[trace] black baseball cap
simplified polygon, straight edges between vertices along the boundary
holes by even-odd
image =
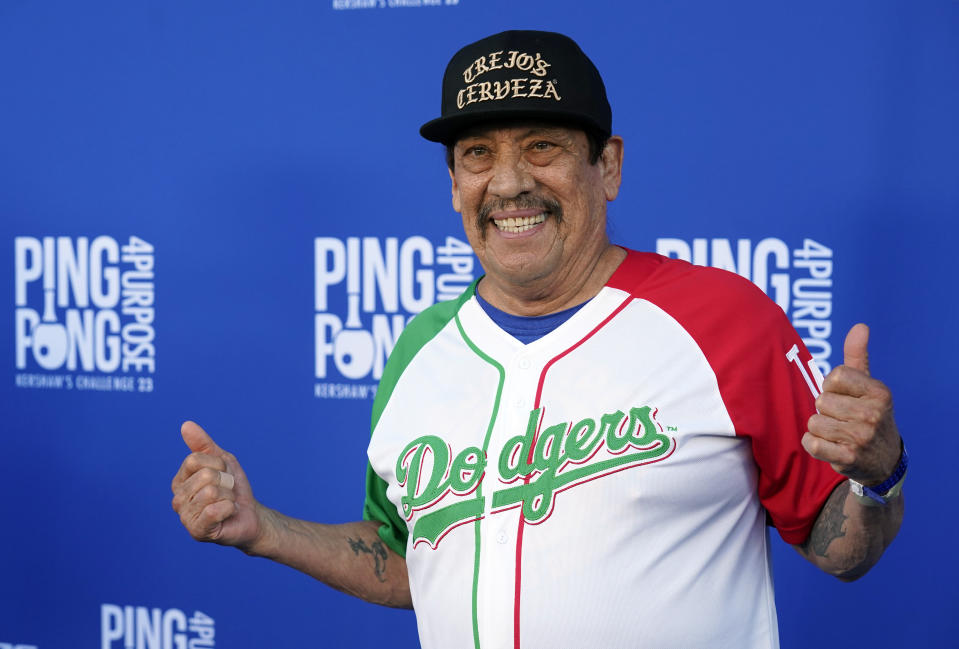
[[[540,31],[512,30],[490,36],[462,48],[451,58],[444,75],[442,89],[441,116],[426,123],[419,130],[425,139],[451,145],[463,130],[476,124],[494,120],[510,120],[526,118],[574,124],[608,137],[611,133],[611,111],[603,81],[596,67],[573,40],[559,33]]]

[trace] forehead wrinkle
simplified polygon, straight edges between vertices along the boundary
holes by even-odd
[[[530,128],[519,137],[524,138],[539,135],[547,135],[557,139],[562,139],[572,141],[574,138],[574,132],[570,129],[559,126],[542,125],[544,126],[535,126]]]
[[[499,139],[496,134],[505,131],[522,131],[519,133],[511,136],[515,141],[538,135],[546,135],[571,142],[575,139],[576,129],[560,125],[544,123],[521,123],[511,123],[474,126],[462,132],[453,145],[457,146],[468,140],[487,139]]]

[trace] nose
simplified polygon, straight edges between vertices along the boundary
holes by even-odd
[[[501,198],[514,198],[533,189],[535,185],[535,181],[531,173],[527,162],[517,152],[509,155],[497,156],[492,169],[492,175],[488,185],[488,192]]]

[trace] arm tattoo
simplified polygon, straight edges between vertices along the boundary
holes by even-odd
[[[849,490],[845,488],[838,488],[831,494],[817,520],[808,538],[802,545],[803,549],[808,553],[810,549],[817,555],[821,557],[827,557],[827,551],[832,541],[845,536],[844,523],[848,517],[844,514],[845,503]]]
[[[361,552],[372,555],[374,559],[374,572],[377,578],[381,583],[386,581],[385,574],[385,565],[388,555],[385,546],[381,541],[377,540],[372,543],[372,547],[368,546],[363,539],[354,539],[348,536],[348,541],[351,549],[357,557]]]

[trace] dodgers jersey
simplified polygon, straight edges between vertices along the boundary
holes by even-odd
[[[631,250],[603,289],[570,319],[539,340],[524,345],[495,325],[474,299],[475,284],[455,301],[435,305],[415,318],[401,336],[389,360],[374,403],[364,518],[381,521],[380,537],[406,560],[421,645],[426,649],[579,647],[619,648],[778,647],[778,636],[766,523],[768,518],[788,543],[804,542],[824,502],[843,477],[807,454],[800,445],[821,376],[782,310],[751,283],[732,273]]]

